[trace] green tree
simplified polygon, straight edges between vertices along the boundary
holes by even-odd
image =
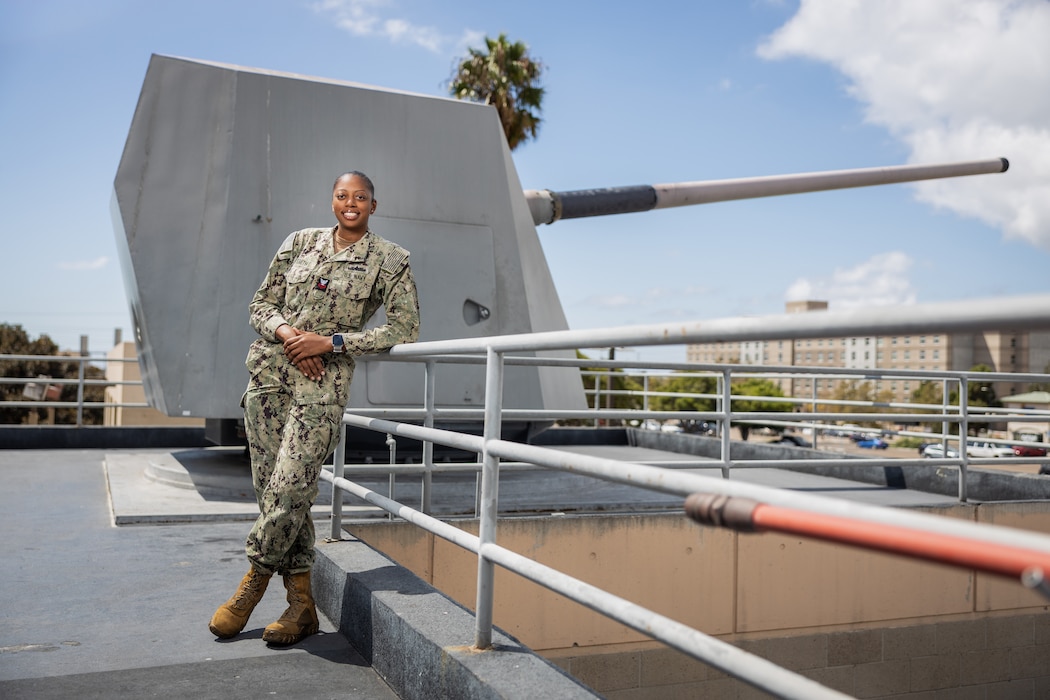
[[[734,399],[732,405],[733,411],[748,412],[791,412],[792,408],[790,403],[771,400],[761,400],[757,397],[776,398],[784,398],[785,396],[779,385],[770,380],[756,377],[751,377],[732,384],[732,394],[756,397],[755,399]],[[732,422],[739,429],[742,439],[747,441],[752,424]]]
[[[650,401],[650,407],[655,410],[666,411],[694,411],[705,412],[715,410],[715,399],[696,396],[690,396],[686,394],[715,394],[717,387],[717,382],[714,376],[675,373],[667,378],[650,381],[650,390],[661,393],[674,394],[669,396],[654,396]]]
[[[632,410],[642,408],[642,400],[640,396],[627,395],[621,392],[629,391],[642,392],[644,387],[641,382],[624,374],[622,370],[593,367],[584,367],[580,370],[588,408],[595,408],[595,397],[598,396],[599,408]],[[591,424],[593,420],[573,419],[559,419],[558,424],[567,426]],[[577,359],[588,360],[594,359],[577,350],[576,355]],[[608,424],[618,424],[620,421],[609,421]],[[602,374],[581,374],[594,372]]]
[[[967,384],[968,405],[982,407],[1000,407],[1002,403],[998,400],[992,381],[981,381],[971,377]],[[977,364],[968,371],[980,373],[992,372],[993,368],[984,364]],[[950,393],[950,403],[958,406],[958,388]]]
[[[1028,390],[1032,392],[1050,392],[1050,382],[1037,382],[1031,384]],[[1050,374],[1050,362],[1042,370],[1042,374]]]
[[[971,377],[967,384],[968,407],[1001,407],[1002,403],[998,400],[992,381],[981,381],[975,378]],[[978,373],[994,371],[992,367],[984,364],[976,364],[968,371]],[[959,398],[958,387],[949,394],[949,404],[959,405]],[[984,427],[985,424],[969,427],[968,434],[977,434],[978,427]],[[958,424],[952,424],[952,432],[958,432]]]
[[[470,48],[468,57],[461,60],[449,82],[449,93],[458,99],[491,104],[497,111],[511,151],[526,141],[537,136],[544,90],[538,83],[544,66],[529,55],[528,48],[523,42],[510,43],[504,33],[496,39],[485,37],[486,51]]]
[[[42,357],[38,359],[14,360],[0,359],[0,377],[30,379],[41,375],[52,378],[77,379],[79,371],[79,363]],[[32,341],[21,326],[0,323],[0,355],[20,355],[41,356],[58,355],[59,347],[45,334]],[[0,424],[20,424],[51,421],[48,408],[23,408],[0,406]],[[23,392],[26,384],[0,384],[0,401],[24,401]],[[59,424],[76,424],[76,412],[75,408],[59,408],[54,411],[54,423]],[[104,400],[104,386],[85,387],[85,401],[100,402]],[[99,424],[103,422],[101,409],[85,409],[83,418],[85,424]],[[61,394],[59,400],[72,402],[77,400],[77,386],[71,385],[61,385]],[[92,379],[104,378],[104,373],[96,367],[87,366],[86,377]]]
[[[849,380],[837,383],[831,397],[833,400],[879,403],[890,403],[893,399],[893,392],[887,389],[877,393],[872,382],[866,381]],[[828,404],[819,406],[820,410],[829,412],[842,413],[874,413],[878,408],[870,405],[836,405]],[[865,421],[860,424],[873,427],[878,424],[873,421]],[[887,419],[893,418],[886,408],[887,412]]]
[[[911,403],[917,404],[934,405],[942,405],[943,399],[943,389],[941,381],[925,380],[911,393],[910,399]],[[941,422],[922,423],[929,430],[935,432],[939,432],[942,426]],[[932,411],[935,409],[914,409],[917,411]]]

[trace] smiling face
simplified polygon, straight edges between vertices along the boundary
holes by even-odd
[[[335,181],[332,196],[332,209],[338,224],[339,233],[345,238],[359,238],[367,232],[369,219],[376,209],[377,202],[374,197],[369,181],[359,175],[345,174]]]

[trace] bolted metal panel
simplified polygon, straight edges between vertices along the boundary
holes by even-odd
[[[240,418],[239,402],[248,379],[243,359],[255,335],[247,323],[247,306],[280,242],[295,229],[334,225],[329,193],[336,176],[350,169],[365,171],[376,182],[378,207],[371,229],[409,249],[420,293],[423,341],[567,329],[566,321],[496,114],[491,107],[340,82],[187,59],[152,56],[114,183],[114,223],[149,403],[170,416]],[[508,407],[583,407],[584,397],[576,369],[517,368],[508,375]],[[360,366],[350,399],[352,408],[422,403],[423,374],[369,362]],[[478,405],[483,368],[457,368],[457,374],[438,381],[438,405]]]

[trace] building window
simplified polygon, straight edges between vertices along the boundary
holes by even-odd
[[[865,351],[864,355],[864,359],[867,360],[868,360],[870,356],[870,352],[869,351]]]
[[[892,340],[892,344],[896,345],[898,341],[897,337],[893,337]]]
[[[925,344],[926,340],[926,336],[920,336],[920,344]]]
[[[925,359],[925,352],[924,350],[920,350],[919,353],[919,359]]]
[[[935,349],[933,352],[933,359],[939,359],[939,350]]]

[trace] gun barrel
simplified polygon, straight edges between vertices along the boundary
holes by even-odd
[[[732,179],[555,192],[548,190],[525,190],[525,196],[535,224],[549,224],[562,219],[640,212],[649,210],[735,200],[954,177],[1005,172],[1010,165],[1005,157],[985,160],[926,165],[908,165]]]

